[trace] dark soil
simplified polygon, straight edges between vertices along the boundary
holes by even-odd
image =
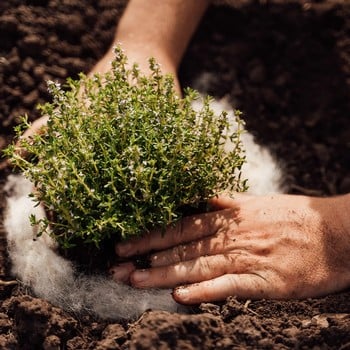
[[[225,6],[211,7],[194,37],[181,66],[180,77],[183,86],[191,85],[204,90],[202,75],[206,71],[210,84],[204,88],[217,98],[228,95],[233,105],[243,111],[248,129],[254,133],[260,142],[270,147],[284,164],[287,182],[291,187],[290,192],[320,195],[330,195],[350,192],[350,4],[347,0],[274,1],[262,0],[236,8]],[[207,349],[350,349],[350,291],[321,298],[296,301],[237,301],[234,297],[221,304],[202,304],[193,315],[182,315],[153,311],[147,312],[134,323],[114,323],[97,320],[90,317],[75,317],[34,296],[11,282],[3,228],[0,228],[0,278],[8,283],[0,283],[0,349],[7,349]],[[37,117],[36,104],[50,99],[44,82],[48,79],[63,81],[68,76],[76,77],[79,71],[88,71],[108,47],[113,37],[115,28],[125,6],[126,0],[62,0],[1,0],[0,5],[0,149],[4,148],[13,137],[13,129],[20,115],[27,113],[32,121]],[[0,174],[1,185],[10,170],[5,168]],[[4,197],[0,187],[0,207],[4,208]]]

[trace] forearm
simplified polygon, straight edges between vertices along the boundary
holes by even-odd
[[[324,240],[324,257],[332,280],[331,287],[331,291],[337,291],[350,287],[350,194],[349,194],[326,198],[324,201],[324,206],[320,207],[320,212],[324,226],[323,235],[324,236],[319,238]]]
[[[165,60],[177,68],[189,41],[199,22],[208,4],[209,0],[151,0],[147,1],[141,0],[131,0],[118,26],[116,36],[116,40],[125,45],[125,49],[129,50],[147,52],[148,55],[162,55],[158,58]]]
[[[113,57],[113,46],[120,43],[129,58],[130,64],[137,62],[142,70],[147,71],[149,57],[154,57],[161,66],[163,73],[170,73],[175,74],[184,53],[193,33],[197,26],[209,3],[210,0],[130,0],[120,21],[117,28],[114,42],[104,57],[103,61],[111,61]],[[103,71],[102,65],[97,65],[93,71]]]
[[[341,252],[344,252],[343,257],[344,261],[347,261],[349,269],[350,271],[350,194],[336,196],[330,199],[330,205],[328,206],[329,218],[330,226],[332,221],[334,221],[334,226],[338,228],[334,234],[334,241],[338,243],[338,247]]]

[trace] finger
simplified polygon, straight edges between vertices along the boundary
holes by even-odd
[[[130,277],[130,281],[133,286],[140,288],[147,288],[151,287],[158,288],[169,288],[178,286],[184,284],[196,283],[215,278],[228,273],[238,273],[249,272],[253,266],[256,267],[259,265],[255,258],[246,253],[238,252],[235,254],[224,254],[212,256],[202,257],[194,260],[182,262],[174,265],[157,267],[143,270],[137,270],[132,273]]]
[[[37,134],[40,135],[45,133],[47,123],[49,119],[50,118],[46,115],[44,116],[43,116],[31,123],[31,126],[26,130],[25,131],[21,137],[21,139],[17,141],[15,146],[16,148],[16,153],[25,158],[27,156],[27,152],[21,145],[21,140],[25,139],[29,139],[33,137],[33,136]]]
[[[228,275],[221,276],[211,280],[198,283],[183,287],[179,287],[174,290],[173,297],[178,303],[185,304],[197,304],[203,302],[207,302],[223,300],[230,296],[235,296],[239,298],[256,299],[264,298],[268,297],[267,281],[262,277],[256,274],[226,274]]]
[[[229,194],[224,194],[210,198],[208,202],[211,208],[215,210],[232,209],[239,209],[239,202],[241,202],[248,199],[250,196],[246,194],[234,193],[235,194],[227,195]]]
[[[243,249],[247,249],[247,244],[243,239],[238,243],[234,237],[234,233],[231,228],[229,231],[222,232],[224,231],[220,230],[214,235],[195,241],[185,244],[178,245],[166,250],[161,251],[151,255],[150,259],[152,267],[157,267],[177,264],[181,262],[193,260],[202,256],[211,256],[231,252],[235,249],[239,248]]]
[[[129,283],[131,273],[136,270],[136,269],[133,263],[129,262],[125,263],[124,263],[116,265],[111,268],[110,268],[109,272],[111,276],[114,281],[119,282]]]
[[[163,250],[180,244],[189,242],[208,236],[213,235],[220,228],[228,227],[233,222],[232,212],[228,210],[223,210],[221,211],[201,214],[184,218],[175,225],[169,226],[165,232],[158,230],[152,232],[139,239],[130,240],[124,243],[117,244],[115,249],[118,256],[125,257],[129,257],[135,255],[144,254],[152,250]]]
[[[46,115],[45,115],[34,121],[32,123],[29,129],[28,129],[23,133],[22,138],[28,138],[33,136],[36,134],[43,134],[45,131],[45,126],[46,126],[49,119],[50,118]]]

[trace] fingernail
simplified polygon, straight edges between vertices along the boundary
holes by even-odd
[[[112,278],[116,281],[127,281],[132,270],[131,271],[130,267],[124,266],[116,266],[109,270],[112,276]]]
[[[132,278],[133,282],[137,283],[141,283],[144,282],[149,279],[150,275],[150,272],[147,270],[138,270],[133,273]]]
[[[120,243],[118,244],[117,244],[115,249],[117,254],[117,255],[122,256],[128,256],[131,251],[132,247],[132,244],[130,243]]]

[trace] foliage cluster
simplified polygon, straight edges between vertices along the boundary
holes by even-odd
[[[78,241],[98,244],[104,239],[112,236],[122,239],[141,234],[155,227],[164,227],[181,218],[183,206],[195,205],[228,188],[237,191],[245,190],[245,182],[241,180],[239,170],[244,161],[239,137],[240,131],[228,135],[229,121],[226,112],[216,116],[210,107],[210,98],[205,98],[199,112],[193,109],[192,102],[200,97],[195,91],[187,89],[182,99],[175,91],[172,77],[163,75],[154,59],[149,60],[151,74],[147,76],[141,73],[136,64],[130,69],[123,51],[117,47],[111,73],[89,77],[82,74],[78,80],[69,79],[63,88],[56,83],[48,82],[54,101],[40,106],[42,114],[50,116],[46,132],[28,139],[19,137],[29,125],[23,117],[23,122],[17,129],[18,143],[27,154],[26,158],[17,152],[14,144],[5,151],[13,162],[35,185],[34,198],[54,213],[54,219],[41,220],[42,232],[49,226],[54,237],[62,247],[70,247]],[[234,144],[234,151],[227,153],[223,150],[223,144],[228,140]],[[32,218],[33,223],[38,224],[36,218]]]

